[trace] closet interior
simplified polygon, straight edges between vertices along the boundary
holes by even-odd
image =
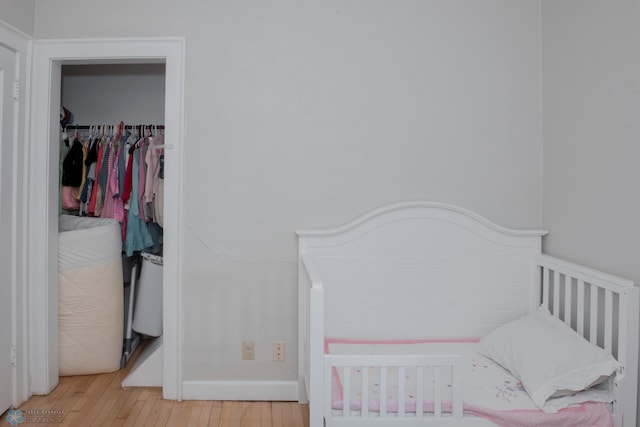
[[[138,346],[145,341],[145,348],[123,385],[146,386],[161,386],[162,296],[164,181],[165,64],[99,64],[63,65],[61,86],[59,204],[59,375],[82,375],[109,372],[124,368]]]

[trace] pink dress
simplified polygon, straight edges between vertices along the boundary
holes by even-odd
[[[118,152],[114,153],[113,145],[110,144],[108,156],[108,175],[103,209],[100,217],[109,218],[114,218],[121,222],[124,220],[124,210],[121,198],[120,200],[118,181],[118,166],[114,159],[119,157],[118,156],[120,148],[118,148]]]

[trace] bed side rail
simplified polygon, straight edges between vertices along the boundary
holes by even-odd
[[[394,355],[377,356],[367,355],[324,355],[324,406],[323,410],[326,426],[358,425],[384,425],[392,418],[396,423],[400,420],[423,425],[427,419],[433,422],[461,419],[463,415],[463,373],[464,359],[459,355],[402,356]],[[371,384],[369,373],[374,368],[377,374],[375,382],[379,387],[380,396],[394,395],[397,404],[391,409],[387,408],[389,402],[379,399],[375,402],[370,394]],[[336,381],[340,381],[342,409],[335,410],[336,398],[335,393]],[[358,384],[351,384],[351,371],[354,369],[360,370],[361,379]],[[406,374],[410,370],[415,374],[414,383],[409,385]],[[349,396],[358,391],[359,402],[352,402]],[[397,380],[397,391],[391,392],[389,384]],[[412,403],[407,400],[406,394],[413,395]],[[433,384],[432,393],[428,390],[430,380]],[[336,373],[340,369],[341,377]],[[353,403],[358,407],[355,411]]]
[[[640,296],[639,289],[629,280],[546,255],[536,255],[534,260],[539,276],[538,300],[540,304],[586,339],[613,355],[622,365],[614,380],[614,427],[635,426],[637,394],[639,315]]]

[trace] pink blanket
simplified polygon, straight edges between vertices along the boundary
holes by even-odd
[[[500,426],[509,427],[544,427],[548,426],[569,427],[613,427],[613,420],[608,404],[591,402],[570,407],[553,414],[546,413],[537,409],[520,383],[507,371],[489,359],[475,352],[475,344],[478,340],[474,338],[459,340],[414,340],[388,341],[337,339],[327,338],[325,342],[325,353],[331,354],[462,354],[465,359],[464,382],[464,398],[463,409],[466,414],[485,418]],[[334,368],[332,384],[332,406],[334,410],[341,410],[343,406],[343,390],[341,374]],[[380,408],[379,392],[374,369],[370,372],[369,411],[378,412]],[[389,375],[390,382],[388,386],[386,402],[387,412],[393,413],[398,411],[398,399],[394,392],[393,375]],[[405,413],[412,413],[416,412],[416,404],[411,386],[413,372],[407,371],[408,385],[405,398]],[[357,386],[350,393],[350,410],[358,411],[362,408],[361,396]],[[361,372],[357,369],[353,369],[351,375],[351,384],[359,384]],[[424,413],[433,413],[433,403],[426,398],[423,408]],[[450,412],[451,406],[445,394],[443,412]]]

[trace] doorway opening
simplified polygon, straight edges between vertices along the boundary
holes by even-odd
[[[59,150],[62,66],[113,64],[165,64],[164,133],[165,142],[170,150],[165,151],[164,166],[165,181],[163,249],[164,253],[163,282],[163,316],[162,375],[163,395],[165,399],[182,400],[181,349],[180,345],[182,238],[182,161],[184,113],[184,39],[172,38],[168,39],[133,39],[38,41],[34,43],[33,105],[29,176],[29,245],[28,256],[31,265],[29,279],[29,334],[31,390],[34,394],[48,394],[58,383],[58,194]]]

